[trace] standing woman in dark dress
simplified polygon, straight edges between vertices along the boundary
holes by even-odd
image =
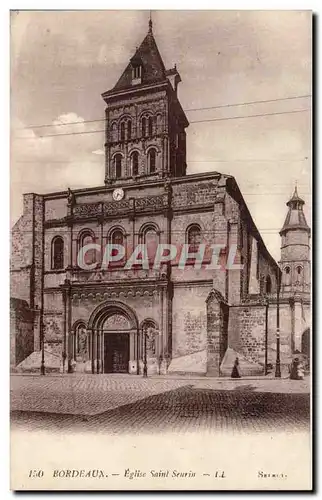
[[[241,376],[239,372],[239,362],[238,357],[236,357],[232,371],[231,376],[231,378],[241,378]]]
[[[290,374],[290,379],[295,380],[299,380],[303,379],[302,364],[301,366],[299,358],[295,358],[292,363],[291,365]]]

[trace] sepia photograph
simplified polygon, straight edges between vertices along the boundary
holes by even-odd
[[[46,490],[253,491],[312,491],[312,331],[311,327],[312,91],[312,11],[306,10],[14,10],[10,11],[10,488],[15,491]]]

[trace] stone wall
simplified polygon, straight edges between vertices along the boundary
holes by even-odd
[[[11,270],[10,275],[10,297],[17,298],[27,301],[28,305],[30,302],[30,287],[31,271],[31,267],[27,268]]]
[[[253,305],[249,307],[239,307],[239,313],[240,343],[242,353],[249,359],[255,362],[261,361],[265,348],[265,306],[261,305]]]
[[[241,353],[249,360],[264,365],[265,359],[265,339],[266,317],[266,309],[265,300],[259,296],[253,298],[241,305],[230,308],[229,321],[229,330],[228,339],[229,347]],[[310,307],[297,300],[293,305],[288,299],[281,298],[279,310],[280,342],[280,352],[281,364],[286,367],[290,362],[292,354],[296,351],[301,351],[301,342],[303,333],[310,325]],[[276,303],[276,297],[270,295],[269,299],[267,333],[267,351],[268,363],[275,365],[276,361],[277,304]]]
[[[211,288],[211,284],[202,286],[190,284],[174,287],[173,306],[172,332],[173,342],[173,349],[172,353],[174,358],[197,352],[206,349],[207,335],[207,323],[206,300]]]
[[[227,334],[229,315],[229,309],[222,296],[218,291],[213,289],[208,296],[206,301],[207,307],[207,375],[214,376],[220,376],[220,366],[228,346],[228,339]]]
[[[27,302],[22,300],[11,298],[10,301],[10,366],[14,367],[18,364],[33,352],[34,343],[33,334],[33,313],[28,306]]]
[[[77,319],[87,321],[97,305],[109,299],[123,301],[133,309],[140,323],[147,318],[154,319],[162,332],[165,351],[171,341],[171,323],[172,327],[172,354],[174,358],[188,356],[208,349],[208,372],[218,373],[222,352],[223,317],[221,308],[216,301],[206,301],[213,288],[230,307],[228,331],[229,346],[254,362],[262,362],[265,348],[265,311],[264,296],[265,280],[270,274],[273,294],[276,286],[276,267],[255,230],[245,210],[226,190],[226,177],[218,174],[203,175],[172,179],[173,218],[168,219],[168,212],[148,200],[149,196],[155,196],[167,205],[167,189],[162,181],[156,181],[150,185],[136,184],[124,186],[125,200],[137,198],[139,210],[131,215],[119,205],[113,218],[99,216],[102,200],[112,204],[112,187],[95,188],[74,193],[78,208],[89,201],[97,206],[98,213],[91,207],[80,211],[82,218],[73,220],[72,232],[67,221],[61,220],[67,210],[67,194],[60,193],[42,196],[30,194],[24,196],[24,213],[13,230],[12,253],[12,289],[15,296],[32,301],[31,305],[37,307],[34,317],[35,340],[34,349],[39,349],[40,313],[42,302],[43,255],[45,256],[44,295],[44,324],[47,343],[60,350],[63,333],[63,306],[60,286],[68,276],[72,281],[72,308],[71,327]],[[192,224],[200,224],[203,244],[219,243],[226,246],[227,250],[220,261],[223,266],[219,269],[195,269],[191,264],[180,270],[175,262],[171,267],[171,280],[175,288],[171,312],[170,288],[165,289],[165,278],[150,271],[137,270],[130,273],[118,269],[101,274],[98,270],[92,273],[66,268],[72,263],[75,267],[78,248],[77,238],[83,229],[90,229],[95,235],[95,242],[105,244],[113,227],[123,227],[129,252],[139,243],[140,229],[151,222],[157,227],[159,242],[168,242],[168,231],[171,225],[171,241],[180,248],[186,241],[187,228]],[[300,344],[302,332],[309,322],[301,317],[310,313],[296,304],[292,320],[290,305],[285,303],[281,310],[281,344],[285,352]],[[51,269],[51,246],[53,237],[59,234],[63,236],[65,243],[64,269],[57,272]],[[269,310],[269,335],[268,344],[272,360],[274,356],[276,315],[272,304]],[[243,263],[243,270],[227,270],[225,266],[230,245],[237,245],[238,252],[234,264]],[[43,237],[43,209],[45,204],[47,223]],[[53,331],[57,337],[50,340]]]

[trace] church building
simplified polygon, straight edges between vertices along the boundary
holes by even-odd
[[[269,253],[255,225],[234,177],[217,172],[187,174],[186,151],[186,129],[190,125],[178,98],[177,90],[181,80],[177,67],[166,69],[157,47],[150,20],[147,34],[114,87],[102,94],[105,105],[105,173],[101,186],[43,194],[29,193],[24,195],[23,213],[12,230],[11,287],[11,368],[17,371],[69,372],[73,367],[77,372],[142,374],[145,366],[148,374],[189,373],[213,376],[230,375],[234,358],[239,357],[242,375],[265,374],[269,363],[274,365],[276,360],[276,333],[280,334],[281,364],[286,366],[295,352],[309,355],[310,295],[309,229],[303,210],[304,202],[296,191],[288,203],[288,212],[281,232],[281,259],[279,266]],[[155,267],[155,258],[159,244],[178,248],[177,255]],[[124,255],[102,267],[103,249],[110,244],[124,248]],[[136,261],[134,265],[128,266],[129,259],[139,245],[148,249],[148,265]],[[212,245],[220,245],[219,266],[212,265]],[[206,247],[201,266],[195,261],[202,244]],[[180,265],[181,248],[188,249],[184,267]],[[90,249],[84,255],[85,266],[80,265],[79,257],[85,246]],[[280,332],[276,332],[277,305],[280,313]]]

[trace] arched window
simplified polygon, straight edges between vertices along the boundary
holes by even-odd
[[[88,357],[88,337],[85,324],[83,323],[79,323],[76,327],[74,335],[75,335],[74,340],[74,359],[78,358],[76,357],[81,357],[83,362],[84,361],[89,358]]]
[[[139,153],[136,151],[134,151],[131,156],[131,168],[132,174],[133,176],[137,176],[139,172]]]
[[[95,238],[93,234],[88,230],[85,230],[81,235],[79,241],[79,251],[87,245],[95,243]],[[97,262],[96,255],[96,250],[93,248],[86,251],[81,260],[82,261],[87,265],[93,264]]]
[[[123,141],[125,140],[125,123],[124,120],[121,124],[120,131],[120,140]]]
[[[141,233],[140,238],[140,242],[146,245],[146,250],[149,262],[153,266],[154,262],[159,241],[159,233],[158,229],[154,226],[150,225],[146,226]]]
[[[150,138],[153,134],[153,119],[151,115],[148,119],[148,134]]]
[[[146,345],[147,349],[147,358],[153,358],[157,357],[161,354],[160,351],[159,335],[158,328],[156,324],[153,320],[147,319],[142,323],[142,329],[143,335],[147,335]],[[142,344],[144,346],[144,338]],[[142,353],[142,357],[145,355]]]
[[[271,293],[272,287],[272,281],[270,276],[268,275],[267,274],[266,281],[266,293],[269,294]]]
[[[291,284],[291,271],[289,266],[286,266],[284,269],[284,282],[287,286]]]
[[[151,149],[148,154],[148,159],[149,173],[154,173],[156,170],[156,151],[155,149]]]
[[[113,142],[117,141],[117,124],[115,123],[113,123],[111,129],[111,141]]]
[[[124,233],[121,228],[117,228],[113,230],[112,230],[110,234],[110,243],[124,247],[126,247],[126,243],[126,239]],[[124,264],[124,260],[126,259],[126,248],[125,249],[124,255],[121,260],[116,260],[111,262],[112,266],[119,266]],[[112,250],[112,256],[114,256],[118,254],[118,250],[116,248]]]
[[[127,139],[129,140],[131,139],[132,131],[132,124],[131,120],[128,120],[127,125]]]
[[[52,244],[52,266],[51,264],[52,269],[59,270],[64,268],[64,242],[62,237],[58,236],[53,239]]]
[[[186,243],[189,245],[189,252],[196,252],[199,250],[199,246],[201,242],[201,230],[199,225],[195,224],[194,224],[188,228],[187,233]]]
[[[116,154],[114,158],[115,173],[115,177],[118,178],[122,177],[122,155],[120,154]]]
[[[303,270],[301,266],[297,266],[296,269],[296,281],[301,284],[302,282],[303,284]]]
[[[117,229],[113,231],[111,237],[111,242],[114,244],[123,245],[124,240],[124,236],[122,231],[119,229]]]
[[[161,133],[162,131],[162,116],[163,115],[159,114],[157,116],[157,133]]]
[[[144,117],[142,118],[141,127],[142,130],[141,131],[142,137],[146,137],[147,127],[147,121],[146,117]]]

